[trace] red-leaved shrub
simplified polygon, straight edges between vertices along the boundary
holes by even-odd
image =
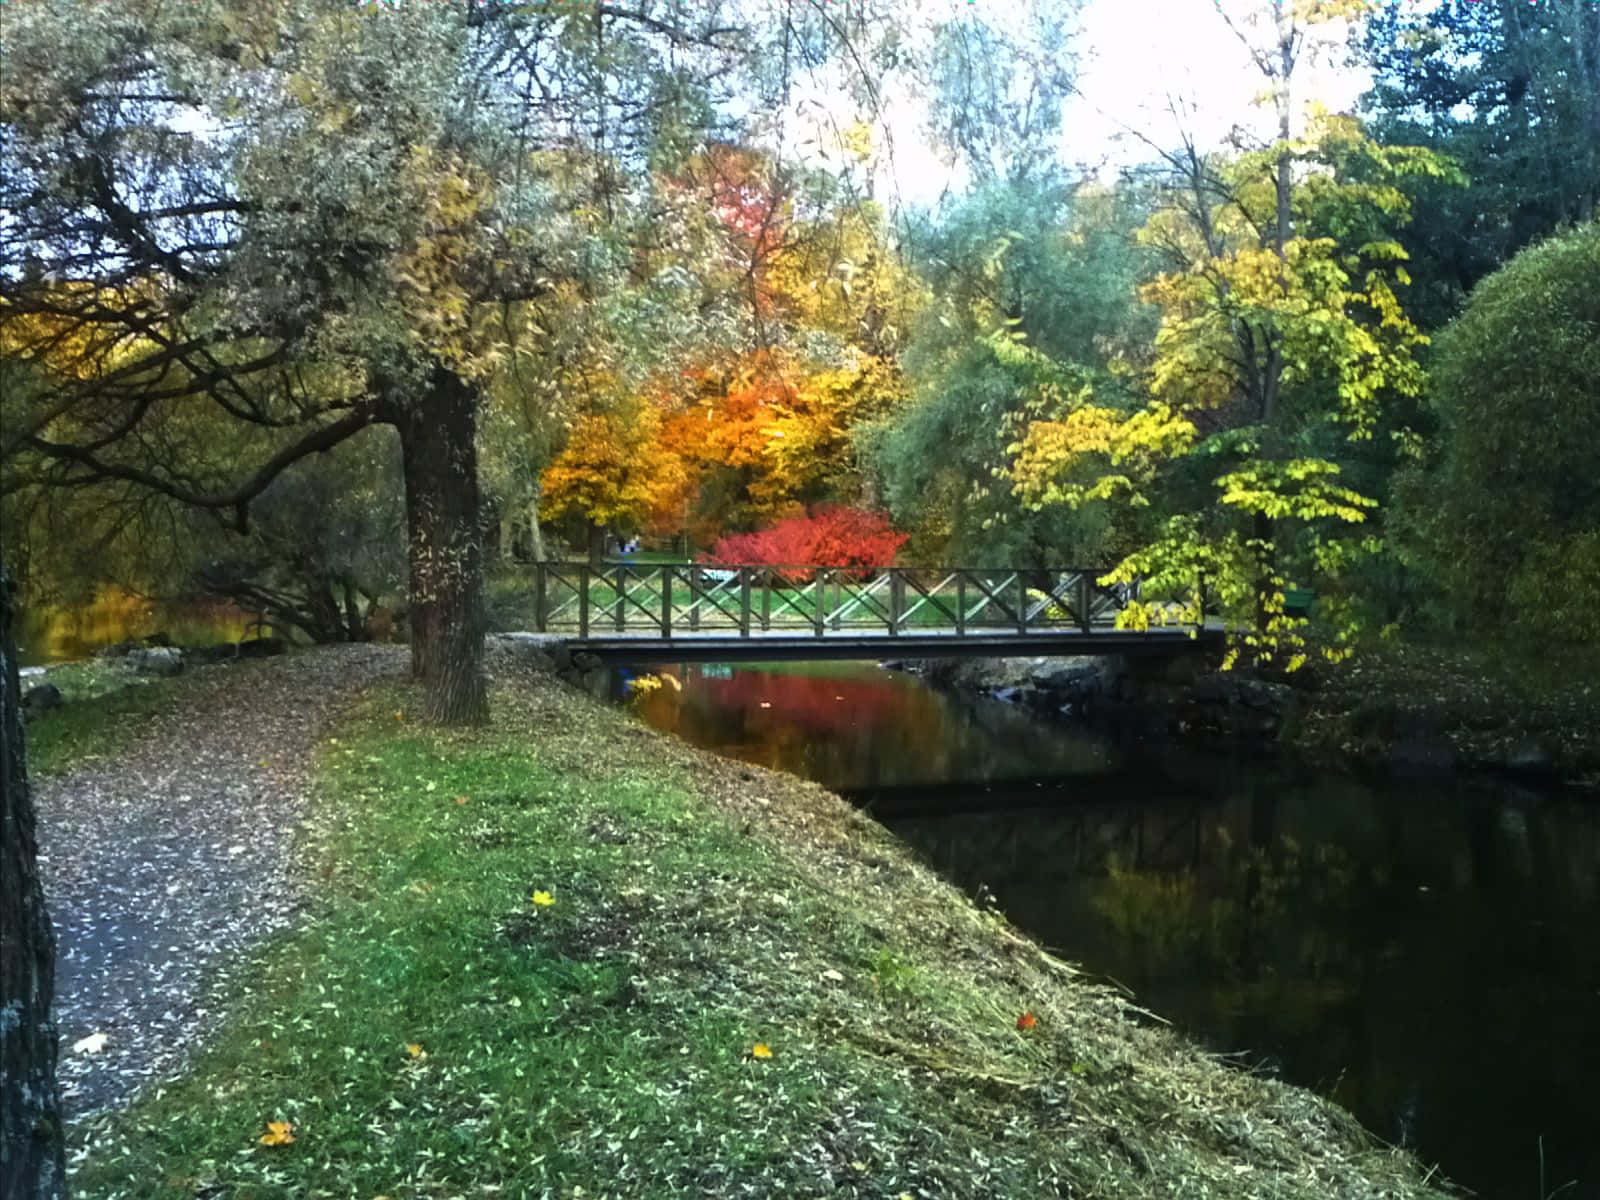
[[[896,554],[909,537],[892,529],[886,516],[877,512],[840,506],[819,506],[810,515],[788,518],[767,529],[751,533],[726,535],[717,541],[709,551],[701,556],[701,562],[734,565],[817,566],[866,569],[892,565]]]

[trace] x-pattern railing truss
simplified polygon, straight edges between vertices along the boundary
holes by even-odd
[[[1111,627],[1128,597],[1126,588],[1100,586],[1095,569],[893,568],[864,569],[811,566],[718,566],[695,564],[624,564],[542,563],[536,566],[535,626],[541,631],[575,631],[582,637],[629,633],[671,637],[687,633],[737,631],[739,635],[804,630],[823,638],[831,632],[922,632],[987,633]]]

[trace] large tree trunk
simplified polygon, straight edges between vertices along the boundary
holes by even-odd
[[[0,795],[0,1195],[10,1200],[40,1200],[65,1196],[64,1143],[56,1081],[56,1032],[50,1014],[54,983],[54,940],[38,875],[34,811],[27,777],[20,713],[19,680],[12,625],[11,584],[0,567],[0,770],[4,773]]]
[[[475,435],[477,393],[473,386],[439,365],[434,367],[427,394],[397,405],[389,415],[399,429],[406,492],[410,578],[410,620],[413,675],[424,685],[424,719],[442,724],[471,724],[487,718],[487,704],[483,665],[484,618],[482,599],[482,559]]]

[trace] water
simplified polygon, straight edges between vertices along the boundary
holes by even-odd
[[[717,752],[810,777],[863,803],[949,879],[970,892],[986,886],[1012,921],[1066,957],[1131,989],[1138,1001],[1212,1047],[1338,1099],[1380,1137],[1407,1147],[1480,1196],[1542,1199],[1566,1183],[1562,1200],[1600,1200],[1600,801],[1536,794],[1495,782],[1370,780],[1163,746],[1123,745],[1069,725],[1040,723],[1009,705],[942,696],[912,678],[860,664],[791,664],[783,667],[669,667],[681,688],[663,687],[639,703],[648,722]]]
[[[255,617],[223,601],[203,599],[168,601],[151,600],[116,588],[104,588],[86,605],[26,607],[21,611],[17,636],[20,662],[24,666],[45,665],[87,658],[103,647],[160,633],[179,645],[201,645],[242,640],[259,632]]]

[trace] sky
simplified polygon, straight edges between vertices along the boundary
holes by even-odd
[[[1265,84],[1240,42],[1218,13],[1216,0],[1088,0],[1074,46],[1078,56],[1078,96],[1069,101],[1064,115],[1061,154],[1064,161],[1111,173],[1119,167],[1151,159],[1150,149],[1137,135],[1171,146],[1177,127],[1168,100],[1179,99],[1187,123],[1202,146],[1217,146],[1238,125],[1267,134],[1273,118],[1253,103]],[[942,162],[921,131],[918,104],[904,97],[893,101],[885,123],[893,145],[893,181],[901,202],[920,206],[936,201],[942,192],[959,192],[966,182],[961,171]],[[1318,51],[1304,60],[1296,75],[1298,99],[1319,101],[1332,111],[1350,111],[1369,80],[1364,72],[1343,62],[1346,31],[1342,23],[1324,30]],[[1221,0],[1232,14],[1260,7],[1259,0]],[[978,3],[1006,4],[1015,0],[974,0]]]
[[[1135,159],[1145,157],[1119,127],[1127,126],[1164,143],[1175,129],[1167,97],[1182,97],[1192,112],[1193,126],[1202,144],[1218,144],[1236,124],[1259,129],[1265,114],[1252,103],[1265,84],[1238,39],[1218,13],[1213,0],[1091,0],[1084,15],[1078,98],[1066,114],[1065,146],[1069,161],[1099,162],[1102,155]],[[1368,81],[1364,72],[1341,63],[1346,28],[1342,22],[1321,32],[1316,50],[1295,73],[1300,100],[1317,100],[1333,111],[1351,110]],[[1229,10],[1261,6],[1224,1]]]

